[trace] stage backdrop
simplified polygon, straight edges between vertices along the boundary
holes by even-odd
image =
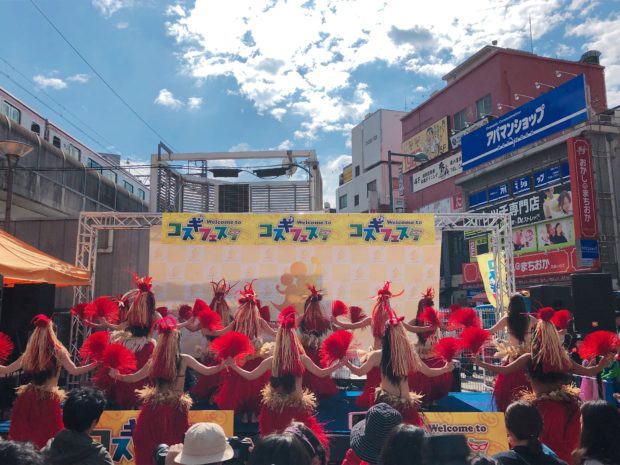
[[[289,305],[296,305],[301,312],[309,283],[325,291],[324,307],[330,313],[332,299],[339,299],[350,305],[359,305],[369,316],[373,305],[372,298],[388,279],[394,292],[405,291],[403,295],[392,300],[396,312],[409,318],[414,317],[420,295],[429,285],[438,290],[441,249],[440,235],[436,238],[433,214],[200,214],[172,213],[163,215],[162,227],[151,227],[149,271],[152,276],[157,303],[173,309],[181,303],[192,303],[196,297],[210,302],[212,294],[211,282],[225,278],[231,283],[240,282],[233,290],[238,291],[247,282],[255,278],[254,288],[263,304],[270,304],[272,321],[279,311]],[[365,345],[370,342],[370,331],[359,335],[359,341]],[[229,299],[230,308],[236,309],[237,292],[231,292]]]

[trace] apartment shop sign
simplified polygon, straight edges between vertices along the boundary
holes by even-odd
[[[417,192],[423,189],[450,178],[462,172],[461,153],[458,153],[413,174],[412,175],[412,188],[413,192]]]
[[[489,123],[489,118],[487,116],[475,122],[469,126],[462,130],[456,133],[450,137],[450,143],[452,148],[455,149],[460,147],[462,138],[466,135],[471,133]]]
[[[462,148],[463,170],[467,171],[517,149],[525,146],[561,130],[568,128],[586,120],[588,115],[585,91],[585,83],[584,76],[580,75],[562,85],[523,105],[462,138]]]

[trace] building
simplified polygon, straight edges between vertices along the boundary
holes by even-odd
[[[619,168],[616,153],[619,142],[620,112],[607,109],[604,73],[597,52],[587,52],[577,62],[548,58],[517,50],[486,46],[445,76],[446,86],[402,118],[402,151],[406,153],[426,152],[431,160],[423,165],[406,159],[403,165],[405,210],[411,212],[436,211],[506,212],[512,214],[517,288],[545,283],[568,284],[571,272],[603,270],[611,273],[617,283],[619,258],[617,249],[618,237],[617,182],[611,173]],[[483,290],[475,256],[488,250],[488,238],[483,234],[472,234],[465,238],[455,232],[449,240],[442,268],[442,304]],[[577,180],[585,169],[587,178]]]
[[[13,210],[12,219],[59,218],[77,217],[80,211],[148,211],[149,188],[138,179],[121,167],[119,156],[111,154],[99,154],[4,89],[0,88],[0,140],[16,140],[30,144],[35,149],[20,160],[14,176]],[[4,213],[6,186],[6,169],[2,169],[0,173],[0,213]],[[0,157],[0,168],[6,168],[5,157]]]
[[[338,212],[344,213],[389,211],[390,202],[388,168],[388,151],[399,153],[401,149],[401,118],[407,113],[382,109],[367,115],[363,121],[352,129],[352,164],[344,168],[341,176],[336,198]],[[393,156],[392,161],[391,172],[395,211],[402,211],[403,206],[399,183],[399,172],[402,161],[401,157]]]

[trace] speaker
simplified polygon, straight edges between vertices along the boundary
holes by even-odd
[[[543,307],[551,307],[557,310],[562,309],[566,309],[572,312],[573,310],[573,301],[571,293],[571,287],[567,286],[547,285],[530,286],[530,293],[531,311],[535,312]]]
[[[611,275],[606,273],[579,273],[571,275],[574,309],[573,313],[576,328],[579,333],[584,334],[597,330],[602,330],[615,331],[614,298],[612,287]]]

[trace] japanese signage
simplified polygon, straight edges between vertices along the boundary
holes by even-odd
[[[486,189],[483,191],[477,192],[469,196],[469,208],[475,208],[486,204],[488,200],[487,193]]]
[[[547,252],[540,252],[517,256],[514,257],[515,277],[519,279],[534,276],[547,275],[568,274],[580,271],[592,271],[600,269],[600,262],[594,259],[592,266],[585,267],[580,265],[577,260],[576,247],[570,246],[561,249],[551,250]],[[464,263],[462,267],[463,276],[463,280],[465,284],[482,283],[482,277],[477,263]]]
[[[436,157],[449,151],[448,128],[448,118],[447,116],[409,138],[402,143],[402,151],[407,154],[423,153],[431,160]],[[420,164],[411,158],[403,158],[403,172],[406,173]]]
[[[170,244],[239,245],[293,244],[297,245],[316,244],[348,245],[385,243],[390,245],[401,244],[432,244],[435,240],[434,214],[338,214],[225,214],[163,213],[161,242]]]
[[[560,166],[556,165],[548,168],[544,170],[540,171],[534,173],[534,188],[537,189],[552,185],[558,184],[561,180],[561,175]]]
[[[558,220],[554,220],[536,225],[537,237],[537,243],[538,251],[542,251],[557,248],[561,248],[575,245],[575,239],[573,219],[572,216]]]
[[[568,154],[571,178],[571,183],[573,188],[574,200],[576,204],[575,225],[575,232],[578,238],[583,238],[596,239],[598,235],[596,212],[595,192],[593,178],[591,146],[589,140],[582,138],[571,138],[567,140],[568,148]]]
[[[444,180],[452,177],[462,172],[461,154],[459,153],[431,165],[413,174],[412,175],[412,191],[417,192],[427,187],[429,187]]]
[[[558,87],[519,107],[462,138],[463,169],[466,171],[503,155],[532,143],[554,133],[577,124],[586,120],[588,116],[585,92],[585,81],[584,76],[580,75]]]
[[[508,183],[503,183],[493,187],[488,190],[488,201],[493,202],[505,199],[509,197],[509,188]]]
[[[130,465],[135,463],[134,447],[132,437],[138,411],[130,410],[132,411],[104,411],[96,427],[91,434],[92,438],[101,443],[109,452],[114,464],[123,465]],[[215,423],[221,426],[228,437],[233,435],[233,428],[234,412],[226,410],[191,410],[189,413],[189,420],[191,424],[202,422],[206,422]]]
[[[464,129],[456,133],[450,137],[450,143],[452,148],[455,149],[460,147],[462,138],[466,135],[482,127],[487,124],[488,124],[489,120],[488,116],[487,116],[475,122]]]
[[[531,180],[529,176],[525,176],[512,180],[512,192],[513,196],[517,196],[531,191],[532,185]]]
[[[477,256],[489,252],[489,247],[488,234],[483,235],[485,236],[475,238],[468,241],[469,245],[469,251],[470,261],[475,262]]]
[[[495,256],[491,253],[485,253],[487,254],[478,255],[476,258],[488,302],[494,307],[498,307],[498,272],[495,265]],[[505,266],[502,266],[501,270],[502,274],[501,282],[503,291],[502,294],[503,308],[507,308],[509,303],[509,295],[506,284],[506,273]]]

